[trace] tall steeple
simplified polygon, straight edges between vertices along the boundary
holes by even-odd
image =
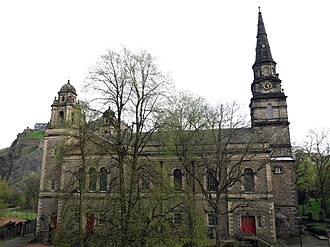
[[[258,26],[257,39],[256,54],[256,58],[254,66],[260,63],[265,62],[272,62],[276,64],[273,59],[272,57],[270,48],[265,27],[262,16],[262,13],[260,12],[260,8],[259,6],[258,21]]]
[[[251,122],[253,127],[278,124],[288,125],[286,97],[281,87],[281,82],[276,71],[276,62],[273,60],[263,19],[259,7],[258,20],[257,40],[256,51],[256,57],[255,62],[252,67],[254,75],[254,79],[251,86],[252,96],[250,105],[251,111]]]

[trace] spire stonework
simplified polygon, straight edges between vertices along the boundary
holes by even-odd
[[[288,120],[286,98],[281,86],[281,82],[276,71],[276,62],[273,60],[267,35],[261,12],[259,10],[258,17],[258,23],[256,51],[256,57],[255,62],[252,67],[254,75],[254,79],[251,88],[252,94],[253,96],[250,103],[251,113],[251,122],[253,127],[278,124],[285,125],[289,124]]]
[[[270,177],[271,181],[272,193],[272,197],[274,201],[275,217],[277,235],[281,235],[283,230],[278,227],[284,225],[283,222],[285,222],[287,233],[296,234],[299,232],[297,217],[298,219],[297,201],[295,183],[295,165],[292,155],[286,97],[282,89],[280,80],[276,71],[276,63],[273,59],[266,31],[261,12],[259,9],[258,18],[257,45],[256,46],[256,57],[255,62],[252,67],[254,75],[254,79],[251,86],[252,96],[250,104],[252,126],[260,135],[264,134],[269,142],[270,152],[270,159],[269,166],[272,173]]]

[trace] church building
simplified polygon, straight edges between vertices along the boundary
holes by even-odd
[[[166,169],[168,177],[165,181],[170,181],[175,189],[183,190],[194,186],[193,193],[198,199],[198,205],[202,208],[203,216],[207,224],[208,237],[213,239],[217,235],[216,228],[217,222],[221,221],[221,239],[228,242],[237,241],[256,243],[262,243],[266,246],[271,246],[276,243],[277,239],[289,234],[293,235],[298,233],[298,211],[295,184],[295,163],[292,155],[286,96],[282,88],[282,83],[276,70],[276,63],[272,56],[262,15],[259,9],[255,63],[252,66],[254,78],[251,87],[252,96],[250,104],[251,127],[239,130],[238,134],[229,141],[231,152],[237,152],[237,155],[231,155],[225,168],[227,172],[239,173],[240,181],[230,186],[220,195],[216,195],[217,182],[212,182],[213,173],[200,167],[196,171],[201,179],[200,188],[189,179],[190,173],[180,163],[177,157],[169,157],[159,153],[148,153],[152,148],[147,149],[145,161],[151,160]],[[75,88],[68,81],[60,90],[51,107],[51,119],[45,134],[42,159],[37,228],[38,234],[47,236],[50,230],[56,229],[67,223],[66,208],[71,197],[86,203],[92,198],[102,202],[104,194],[111,188],[111,167],[114,161],[110,158],[105,156],[100,157],[96,166],[83,168],[85,183],[87,187],[86,192],[82,190],[80,185],[75,182],[81,171],[76,150],[59,158],[59,147],[68,141],[66,124],[75,118],[74,107],[79,104]],[[73,222],[85,222],[78,226],[73,223],[73,228],[76,227],[87,232],[96,232],[98,227],[105,224],[104,219],[105,211],[100,212],[100,206],[87,203],[89,211],[84,214],[73,212]],[[251,143],[247,136],[253,134],[254,146],[248,151],[250,157],[236,167],[239,157],[243,157],[242,150]],[[225,213],[220,216],[215,213],[209,201],[218,196],[219,200],[212,201],[221,205]],[[174,212],[174,223],[180,222],[183,217],[179,212]],[[102,133],[109,134],[112,129],[107,129],[102,125]],[[142,181],[142,186],[145,190],[149,185]],[[110,110],[106,114],[112,114]],[[231,132],[227,130],[222,133]]]

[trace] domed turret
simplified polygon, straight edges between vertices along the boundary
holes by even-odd
[[[58,93],[58,97],[54,99],[52,106],[52,110],[51,125],[49,125],[53,128],[60,127],[71,121],[73,112],[72,113],[73,108],[76,103],[76,99],[77,95],[76,90],[70,83],[69,79],[68,82],[62,86],[59,92]]]
[[[60,93],[72,93],[76,95],[76,89],[70,84],[70,80],[68,80],[68,82],[62,86],[59,92]]]

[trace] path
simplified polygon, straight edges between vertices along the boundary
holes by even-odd
[[[328,240],[321,240],[315,237],[309,233],[305,231],[303,231],[302,236],[302,246],[305,247],[328,247]],[[300,237],[292,237],[288,238],[282,242],[286,245],[284,246],[293,247],[300,247]]]
[[[30,241],[33,237],[34,236],[28,237],[22,237],[14,238],[9,240],[3,241],[5,242],[0,243],[0,247],[24,247],[28,241]]]
[[[31,236],[27,237],[20,237],[8,240],[7,240],[4,242],[0,243],[0,247],[49,247],[49,245],[41,243],[28,244],[27,242],[31,240],[35,236]]]

